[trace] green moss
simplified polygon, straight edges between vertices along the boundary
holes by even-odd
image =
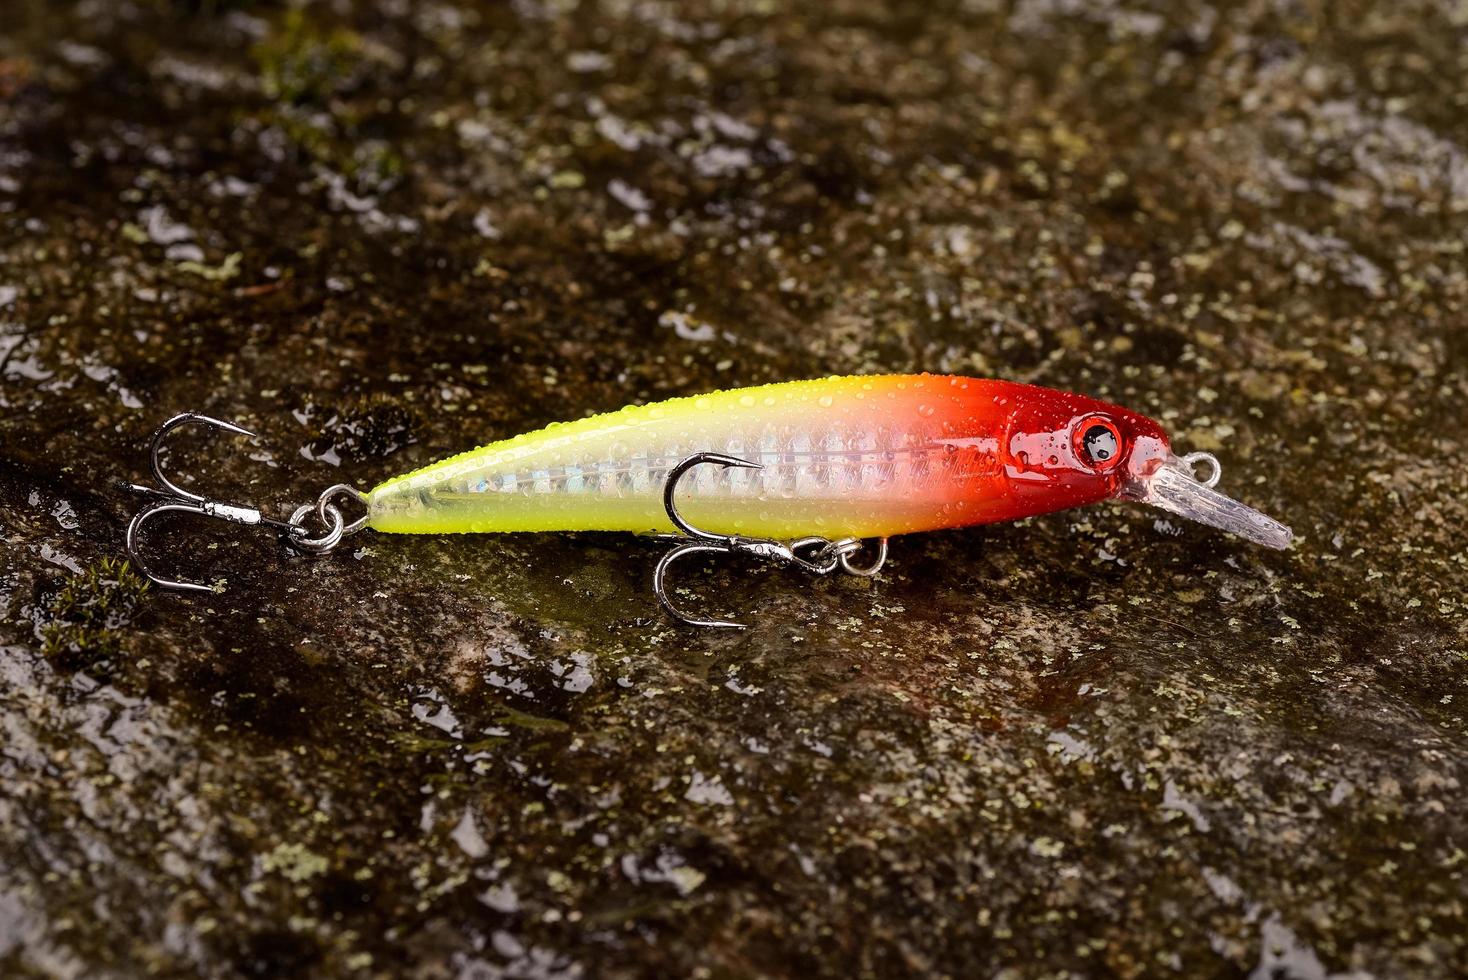
[[[272,101],[296,104],[323,104],[351,82],[364,59],[362,38],[354,32],[343,28],[322,29],[307,19],[304,9],[291,9],[285,16],[277,29],[252,49],[264,92]]]
[[[507,708],[498,717],[498,722],[531,731],[542,732],[564,732],[569,731],[569,726],[561,720],[534,715],[514,709]]]
[[[330,865],[326,858],[309,850],[305,846],[298,843],[285,844],[283,842],[263,857],[262,864],[265,871],[272,873],[278,873],[290,881],[299,883],[325,873]]]
[[[147,591],[149,583],[124,560],[105,557],[94,562],[56,591],[44,596],[38,607],[38,631],[42,652],[49,657],[79,657],[93,663],[114,656],[120,651],[122,630],[133,618],[142,595]]]
[[[392,63],[388,53],[350,29],[338,26],[327,27],[309,18],[302,9],[289,10],[273,32],[251,49],[261,88],[271,104],[256,116],[265,124],[277,127],[300,152],[338,172],[373,185],[401,177],[405,169],[404,160],[390,145],[379,139],[364,139],[360,132],[363,122],[377,111],[371,92],[374,73]]]

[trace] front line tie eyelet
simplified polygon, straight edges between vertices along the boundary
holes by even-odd
[[[1198,451],[1181,456],[1180,460],[1189,473],[1195,480],[1204,486],[1210,488],[1215,487],[1221,478],[1222,468],[1218,459],[1212,453]],[[1198,478],[1196,471],[1198,463],[1206,464],[1208,468],[1208,475],[1206,479]]]

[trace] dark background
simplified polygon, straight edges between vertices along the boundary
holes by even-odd
[[[0,1],[0,957],[7,976],[265,975],[462,977],[1052,975],[1442,976],[1468,970],[1465,447],[1468,386],[1468,13],[1453,3],[825,2],[208,3]],[[1217,452],[1227,490],[1292,524],[1300,539],[1282,555],[1124,505],[897,541],[878,581],[818,581],[737,562],[683,577],[689,603],[757,620],[743,635],[674,629],[648,594],[656,546],[619,535],[374,538],[325,560],[288,559],[266,535],[181,521],[167,567],[230,584],[214,597],[145,592],[118,559],[131,500],[109,482],[143,477],[148,432],[175,410],[201,409],[255,428],[261,442],[182,435],[169,463],[217,493],[283,514],[338,480],[362,486],[494,438],[632,402],[822,374],[923,370],[1005,377],[1100,395],[1161,418],[1181,449]]]

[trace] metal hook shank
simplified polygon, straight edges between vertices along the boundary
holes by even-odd
[[[671,601],[665,583],[667,571],[673,563],[684,556],[701,553],[718,554],[741,554],[800,568],[812,574],[823,576],[838,570],[867,578],[876,575],[887,558],[887,538],[878,539],[878,554],[872,565],[863,568],[853,565],[851,558],[863,548],[861,542],[850,538],[834,541],[821,537],[806,537],[787,544],[771,539],[711,533],[691,524],[677,511],[676,496],[678,484],[692,468],[705,464],[753,469],[763,469],[761,464],[720,453],[704,452],[688,456],[670,470],[664,485],[663,499],[666,512],[673,525],[693,540],[677,545],[659,561],[653,575],[653,590],[661,605],[672,617],[686,625],[708,627],[745,628],[746,624],[731,621],[693,617],[679,610]]]

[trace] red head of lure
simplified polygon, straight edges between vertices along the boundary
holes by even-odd
[[[128,533],[129,549],[151,579],[164,585],[201,588],[148,574],[135,547],[140,527],[152,514],[180,510],[279,528],[291,547],[321,554],[364,526],[383,532],[422,533],[600,530],[681,533],[691,539],[664,558],[654,582],[662,598],[662,572],[677,555],[700,551],[740,552],[792,563],[815,572],[872,572],[853,563],[861,539],[1016,519],[1109,499],[1137,500],[1278,549],[1292,540],[1289,528],[1214,489],[1221,467],[1207,454],[1176,457],[1160,424],[1125,408],[1076,394],[1011,382],[930,375],[827,378],[731,390],[622,409],[498,441],[387,481],[367,493],[336,485],[284,522],[264,518],[259,511],[202,499],[178,488],[157,471],[163,491],[141,488],[163,500],[137,515]],[[171,419],[154,438],[154,462],[162,435],[184,422],[205,422],[243,433],[237,426],[192,414]],[[335,502],[352,496],[366,509],[347,524]],[[1206,481],[1193,473],[1200,460],[1210,464]]]

